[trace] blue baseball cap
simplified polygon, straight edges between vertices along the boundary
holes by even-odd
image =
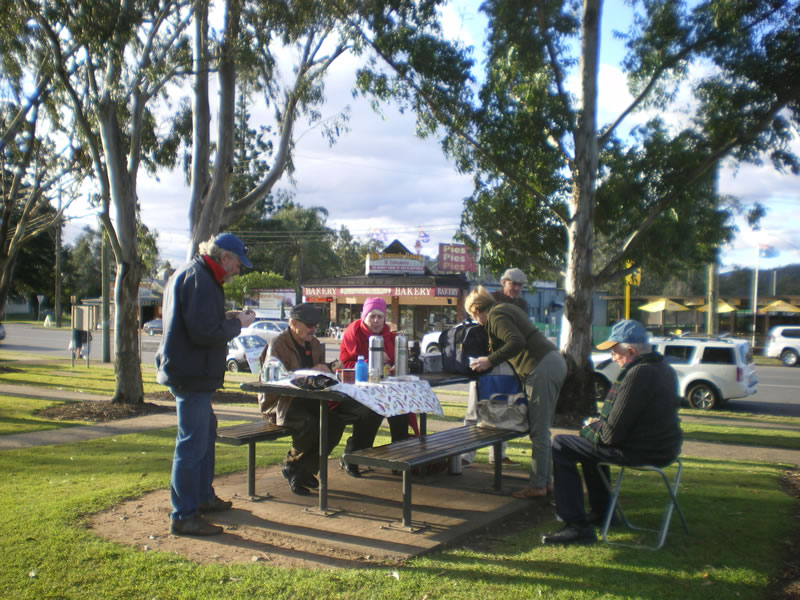
[[[214,239],[213,244],[221,249],[229,251],[237,255],[244,267],[251,268],[253,267],[247,257],[247,249],[242,241],[236,236],[230,233],[224,233],[219,235]]]
[[[597,349],[604,350],[610,349],[619,343],[646,343],[648,340],[648,333],[644,326],[639,322],[635,320],[624,320],[615,324],[612,329],[608,340],[597,345]]]

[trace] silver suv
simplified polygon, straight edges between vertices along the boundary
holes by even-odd
[[[785,366],[797,366],[800,355],[800,326],[777,326],[770,329],[768,341],[764,351],[765,356],[773,358],[779,358]]]
[[[655,350],[662,354],[677,374],[680,393],[692,408],[708,410],[722,406],[730,399],[746,397],[757,392],[757,378],[750,345],[747,340],[725,337],[700,336],[696,334],[677,337],[654,337],[650,339]],[[601,400],[619,373],[619,368],[607,353],[591,355],[595,365],[594,392],[595,400]]]

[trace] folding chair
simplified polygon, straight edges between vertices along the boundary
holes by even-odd
[[[677,500],[678,487],[682,471],[682,463],[679,457],[672,464],[677,464],[677,469],[674,479],[670,481],[663,469],[667,468],[672,465],[662,468],[649,465],[623,466],[612,463],[598,463],[597,467],[603,481],[611,495],[611,499],[602,525],[601,532],[603,542],[609,545],[622,546],[644,549],[657,550],[663,546],[666,539],[673,510],[677,510],[685,531],[689,533],[686,521]],[[624,476],[626,469],[637,471],[650,471],[658,473],[662,478],[669,496],[662,516],[660,528],[656,529],[636,526],[627,519],[619,503],[619,497]],[[629,529],[636,531],[644,531],[653,532],[658,534],[656,545],[637,544],[609,541],[607,535],[615,512],[619,517],[623,524]],[[619,472],[613,487],[602,470],[602,466],[619,467]]]

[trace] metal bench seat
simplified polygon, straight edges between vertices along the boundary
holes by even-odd
[[[468,452],[489,446],[494,446],[496,457],[501,455],[503,442],[527,435],[527,432],[478,427],[474,425],[468,425],[384,445],[361,450],[344,455],[347,463],[402,471],[403,505],[403,513],[400,527],[410,532],[420,529],[412,526],[411,514],[412,498],[412,470]],[[502,487],[502,461],[495,461],[494,488],[499,491]]]
[[[291,429],[269,423],[265,421],[261,421],[222,428],[217,430],[216,442],[232,445],[248,445],[248,462],[247,466],[248,480],[248,494],[251,498],[255,498],[255,447],[257,442],[274,440],[291,435]],[[269,497],[268,493],[265,497]]]

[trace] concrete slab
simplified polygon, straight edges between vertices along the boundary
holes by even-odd
[[[242,472],[216,477],[215,488],[220,497],[234,499],[233,510],[208,515],[210,520],[225,527],[225,534],[201,539],[167,535],[169,506],[168,490],[164,490],[122,504],[94,519],[93,528],[104,536],[122,543],[175,552],[198,562],[232,563],[266,560],[283,565],[309,568],[342,567],[395,564],[412,557],[456,544],[461,540],[521,511],[528,510],[536,504],[511,497],[510,492],[522,486],[527,478],[521,470],[514,470],[504,480],[504,490],[497,494],[492,488],[493,468],[488,465],[474,465],[464,468],[458,477],[442,473],[414,478],[412,520],[422,530],[411,532],[390,526],[399,522],[402,514],[401,478],[379,468],[368,472],[359,480],[345,475],[333,459],[329,465],[329,508],[341,511],[329,516],[317,515],[318,495],[300,496],[292,494],[278,467],[257,469],[256,494],[271,494],[271,498],[252,500],[246,496],[246,473]],[[537,505],[552,515],[552,508],[546,501]],[[120,526],[121,522],[136,523],[136,527]]]

